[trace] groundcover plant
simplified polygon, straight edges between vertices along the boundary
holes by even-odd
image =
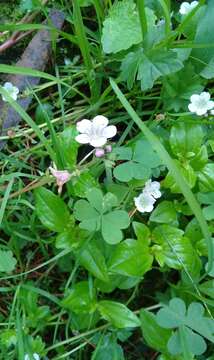
[[[8,11],[0,26],[0,129],[0,167],[0,356],[1,360],[148,360],[214,360],[214,193],[214,1],[138,0],[23,0],[13,2],[13,11],[8,1]],[[32,67],[17,61],[34,36],[42,31],[49,35],[52,52],[44,67]],[[61,25],[54,25],[54,15],[58,21],[61,15]],[[41,41],[35,51],[40,52]],[[34,56],[32,50],[27,56]]]

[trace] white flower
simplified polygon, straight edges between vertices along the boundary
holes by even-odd
[[[211,109],[210,114],[214,116],[214,110],[212,110]]]
[[[198,4],[198,1],[192,1],[191,3],[185,2],[182,3],[180,7],[179,12],[182,15],[186,15],[192,11]]]
[[[108,126],[109,120],[105,117],[101,115],[98,115],[91,121],[87,119],[83,119],[83,120],[77,123],[77,130],[81,133],[75,137],[76,141],[82,144],[89,144],[94,147],[97,148],[104,146],[106,143],[108,138],[111,138],[115,136],[117,131],[116,127],[113,125]]]
[[[36,360],[40,360],[40,356],[36,353],[33,353],[33,359]],[[31,360],[30,356],[27,354],[25,354],[24,360]]]
[[[138,211],[143,213],[144,212],[151,212],[153,210],[154,206],[153,206],[156,200],[154,200],[156,199],[147,193],[143,192],[139,195],[139,196],[134,198],[135,205]]]
[[[191,96],[190,100],[191,102],[188,106],[189,111],[195,113],[200,116],[206,114],[208,110],[211,110],[214,106],[214,101],[211,101],[210,98],[210,94],[207,92],[203,92],[199,95],[195,94]]]
[[[153,181],[152,183],[151,179],[149,180],[145,183],[145,187],[143,191],[143,192],[148,194],[152,196],[152,197],[156,199],[161,197],[160,187],[160,183],[156,181]]]
[[[15,86],[13,86],[13,84],[9,82],[6,82],[3,87],[3,89],[7,91],[8,95],[14,100],[16,101],[17,100],[17,96],[19,92],[19,89]],[[7,102],[7,100],[4,96],[3,94],[2,96],[2,100],[6,102]]]
[[[145,186],[142,192],[138,197],[134,198],[135,205],[138,211],[142,212],[150,212],[153,210],[154,206],[153,206],[156,201],[156,199],[161,197],[160,187],[160,183],[156,181],[153,181],[153,183],[151,179],[145,183]]]

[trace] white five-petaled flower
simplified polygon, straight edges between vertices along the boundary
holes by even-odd
[[[210,111],[214,106],[214,101],[210,100],[210,94],[207,92],[202,92],[202,93],[198,95],[196,94],[192,95],[190,98],[191,103],[188,105],[188,109],[191,111],[189,112],[196,113],[198,116],[205,115],[209,109]]]
[[[115,136],[117,131],[116,126],[112,125],[108,126],[109,120],[105,117],[101,115],[97,115],[99,116],[94,117],[92,121],[88,120],[89,119],[84,119],[77,123],[76,129],[81,133],[75,137],[76,141],[82,144],[89,144],[94,147],[97,148],[104,146],[109,138],[111,138]]]
[[[156,181],[152,182],[151,179],[147,181],[144,188],[142,192],[139,196],[134,198],[135,205],[138,211],[142,212],[142,213],[146,212],[150,212],[152,211],[154,207],[154,203],[156,202],[156,199],[161,197],[160,186],[161,185],[157,182]]]
[[[40,360],[40,356],[36,353],[32,353],[34,354],[32,355],[34,360]],[[27,354],[25,354],[24,359],[25,360],[30,360],[31,359],[29,355]]]
[[[19,92],[19,89],[15,86],[13,86],[13,84],[9,82],[6,82],[3,87],[3,89],[7,91],[8,95],[14,100],[16,101],[17,100],[17,96]],[[7,100],[4,96],[3,94],[2,96],[2,100],[6,102],[7,102]]]
[[[57,170],[54,163],[54,167],[49,167],[51,173],[55,178],[57,183],[58,189],[58,193],[61,194],[63,185],[69,181],[71,177],[71,174],[66,170]]]
[[[160,198],[161,196],[160,187],[160,183],[156,181],[151,182],[153,181],[151,179],[149,180],[145,183],[144,191],[143,189],[144,193],[146,193],[150,195],[155,199]]]
[[[182,15],[186,15],[192,11],[198,4],[198,1],[192,1],[191,3],[185,2],[182,3],[180,7],[179,12]]]

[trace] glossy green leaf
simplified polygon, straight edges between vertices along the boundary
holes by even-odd
[[[136,327],[140,326],[140,322],[137,316],[129,309],[123,304],[118,302],[111,301],[105,300],[103,300],[98,303],[98,309],[100,313],[103,318],[111,323],[111,324],[117,328],[123,328]]]
[[[159,247],[157,253],[154,253],[156,259],[162,267],[164,263],[171,268],[178,269],[184,269],[184,266],[192,275],[197,275],[201,268],[201,262],[198,256],[189,239],[183,236],[183,231],[175,227],[168,225],[159,225],[153,232],[153,241],[160,246]]]
[[[139,241],[131,239],[128,239],[117,245],[113,254],[108,264],[108,267],[111,272],[129,276],[141,276],[151,269],[153,260],[153,256],[149,252],[149,248],[145,246]]]
[[[193,153],[193,156],[198,153],[199,150],[202,144],[202,142],[204,135],[203,130],[201,125],[197,124],[192,124],[188,122],[179,122],[171,128],[170,137],[170,142],[171,148],[173,152],[177,157],[181,156],[185,158],[188,158],[190,153]]]
[[[83,244],[83,249],[80,249],[79,254],[77,254],[77,256],[81,265],[93,275],[97,278],[101,280],[101,281],[108,282],[109,280],[105,259],[102,253],[99,249],[94,242],[89,242],[87,245]]]
[[[156,222],[159,223],[163,223],[167,224],[176,225],[177,223],[177,213],[175,207],[173,203],[169,201],[163,201],[155,208],[150,217],[150,221]]]
[[[71,289],[69,294],[63,299],[61,303],[63,307],[74,312],[78,314],[84,313],[93,312],[95,309],[96,302],[96,298],[95,291],[89,287],[89,283],[86,281],[82,281],[80,282],[75,284],[73,288]]]
[[[213,163],[209,163],[198,173],[199,183],[199,187],[201,192],[213,192],[214,188],[214,165]]]
[[[72,219],[70,215],[67,207],[63,200],[52,192],[43,187],[39,188],[35,190],[36,210],[37,215],[44,226],[53,231],[62,232],[68,227],[71,222],[72,225]]]
[[[69,126],[60,134],[58,139],[60,147],[60,153],[63,160],[64,166],[70,170],[71,171],[74,167],[76,165],[77,153],[79,145],[75,140],[75,136],[77,135],[77,131],[75,126]]]
[[[157,322],[154,314],[146,310],[142,309],[140,312],[141,327],[144,339],[145,339],[147,343],[151,348],[161,352],[167,352],[167,344],[171,334],[171,331],[162,327],[159,326]]]

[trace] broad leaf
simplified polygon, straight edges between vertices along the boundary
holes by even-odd
[[[114,326],[118,328],[123,328],[136,327],[140,326],[140,322],[137,316],[123,304],[118,302],[111,301],[105,300],[103,300],[98,303],[98,309],[101,315],[104,319],[108,321]]]
[[[70,291],[69,295],[64,298],[61,303],[63,307],[74,312],[78,314],[83,312],[85,313],[92,312],[95,310],[96,300],[95,291],[89,287],[89,283],[86,281],[82,281],[80,282],[75,284],[73,288]]]
[[[163,201],[155,208],[150,217],[150,221],[156,222],[159,223],[163,223],[167,224],[176,225],[177,223],[177,213],[174,205],[173,202],[167,201]]]
[[[70,215],[67,207],[63,200],[52,192],[43,187],[42,187],[35,190],[36,208],[36,212],[40,220],[44,226],[53,231],[58,232],[62,232],[72,223],[72,219]]]
[[[163,76],[168,75],[175,72],[179,70],[183,67],[183,63],[179,60],[176,53],[171,50],[161,49],[155,50],[151,50],[146,52],[142,49],[140,49],[135,52],[130,52],[124,59],[122,63],[121,70],[121,74],[122,80],[127,81],[130,89],[132,87],[135,80],[135,78],[141,82],[141,89],[145,91],[152,88],[156,80]],[[135,64],[133,67],[133,63]]]
[[[165,329],[159,326],[156,320],[156,318],[154,314],[146,310],[142,309],[140,312],[141,327],[143,335],[147,343],[151,348],[161,352],[167,352],[167,344],[171,334],[171,330]]]
[[[142,39],[141,29],[139,17],[136,5],[133,0],[123,0],[115,3],[111,8],[108,16],[105,20],[103,24],[103,29],[102,40],[103,49],[105,53],[115,53],[122,50],[125,50],[132,46],[132,45],[140,43]]]
[[[141,276],[151,269],[153,260],[153,256],[149,254],[149,249],[147,246],[143,246],[142,242],[132,239],[128,239],[117,245],[113,254],[108,264],[109,269],[111,272],[129,276]]]

